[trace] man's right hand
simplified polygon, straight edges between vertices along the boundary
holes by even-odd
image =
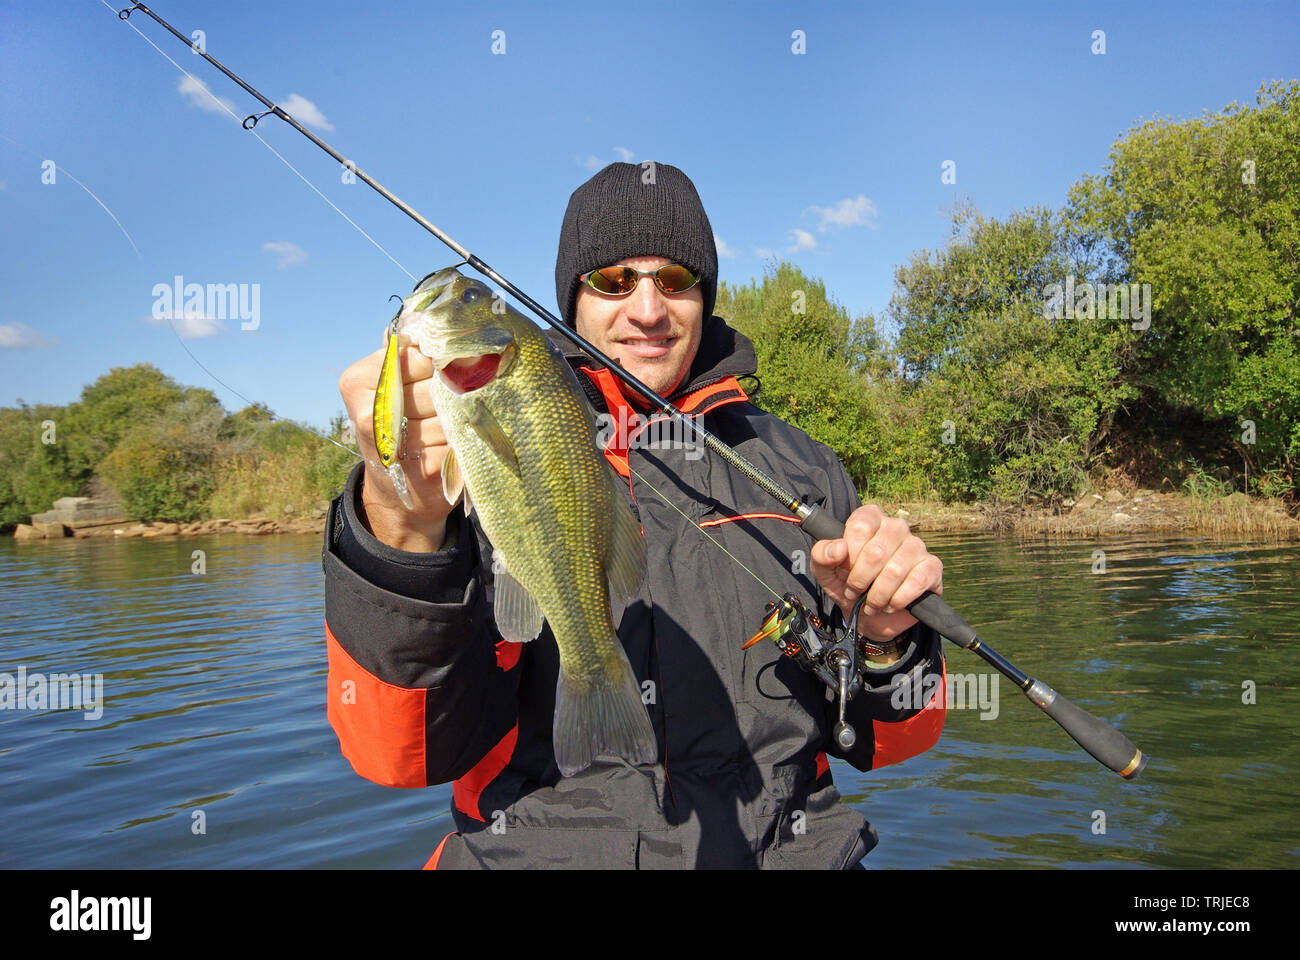
[[[429,382],[434,374],[433,362],[412,345],[399,350],[403,388],[404,413],[407,418],[407,459],[400,459],[415,510],[407,510],[402,504],[385,469],[380,464],[374,439],[373,404],[385,351],[381,349],[348,367],[339,378],[339,389],[357,438],[358,448],[367,463],[361,493],[365,526],[376,538],[394,548],[409,552],[432,552],[440,549],[445,538],[446,520],[452,509],[442,493],[442,463],[449,449],[435,409]]]

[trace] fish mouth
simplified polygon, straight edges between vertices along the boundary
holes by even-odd
[[[438,374],[446,386],[455,394],[462,395],[480,389],[490,383],[509,366],[517,349],[512,342],[499,352],[488,353],[473,356],[464,356],[449,360],[438,366]]]
[[[464,276],[453,266],[426,275],[404,301],[400,316],[413,327],[421,352],[433,359],[438,377],[451,392],[461,395],[481,389],[509,370],[518,352],[514,337],[509,331],[489,324],[483,325],[482,305],[493,297],[491,289],[481,282]]]

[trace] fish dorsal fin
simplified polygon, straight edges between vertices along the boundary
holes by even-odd
[[[505,568],[498,553],[494,552],[493,566],[495,590],[494,615],[498,629],[504,639],[511,642],[520,643],[531,641],[539,635],[543,627],[544,615],[536,600]]]
[[[491,411],[482,402],[476,402],[467,423],[474,431],[518,477],[520,471],[517,454],[513,444]]]
[[[449,505],[454,506],[465,491],[464,480],[454,450],[449,447],[441,468],[442,486],[444,497]]]
[[[614,474],[610,471],[609,476],[613,494],[613,516],[611,540],[604,559],[604,570],[609,582],[611,601],[630,599],[638,593],[646,568],[644,540],[634,514],[627,502],[618,483],[614,479]]]

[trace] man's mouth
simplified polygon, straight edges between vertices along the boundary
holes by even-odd
[[[615,341],[619,347],[626,353],[634,357],[649,359],[661,357],[669,353],[677,337],[670,336],[662,338],[632,338]]]

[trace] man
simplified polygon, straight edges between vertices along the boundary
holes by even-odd
[[[894,675],[943,671],[939,637],[909,616],[904,607],[927,589],[942,592],[942,565],[905,526],[860,501],[834,453],[749,403],[737,378],[756,372],[752,344],[713,315],[718,265],[711,227],[691,181],[673,166],[615,163],[598,173],[572,194],[563,222],[556,268],[557,297],[563,318],[594,345],[788,487],[848,519],[844,538],[814,545],[750,482],[716,458],[685,446],[637,443],[638,430],[610,429],[604,456],[624,480],[644,533],[648,573],[617,626],[655,729],[660,754],[654,767],[607,758],[571,777],[560,777],[550,743],[559,655],[549,629],[528,645],[501,641],[486,596],[492,580],[491,550],[473,522],[441,496],[440,468],[447,449],[428,390],[433,363],[411,348],[402,355],[411,449],[423,452],[405,464],[416,510],[403,508],[378,463],[356,470],[330,511],[325,551],[330,720],[356,772],[379,783],[412,787],[452,781],[456,831],[441,842],[430,867],[854,867],[877,841],[871,825],[841,801],[831,779],[827,753],[867,770],[929,749],[943,725],[943,695],[925,709],[898,710],[890,702]],[[859,629],[885,651],[871,664],[869,685],[848,704],[859,741],[845,753],[830,738],[836,717],[823,684],[767,643],[742,651],[772,596],[759,580],[799,595],[827,621],[837,605],[844,619],[864,589],[868,593]],[[637,410],[615,379],[554,334],[598,415],[635,426]],[[363,449],[374,460],[370,413],[382,350],[347,369],[339,386]]]

